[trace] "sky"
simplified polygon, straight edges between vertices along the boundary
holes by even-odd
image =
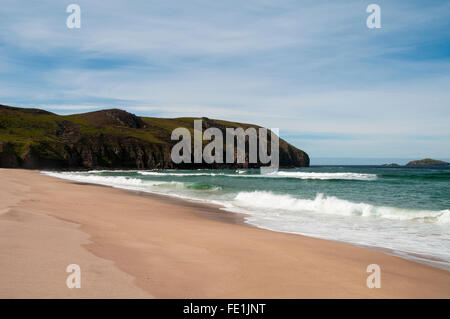
[[[29,0],[2,0],[0,11],[0,104],[41,108],[60,114],[70,114],[108,108],[121,108],[138,115],[167,117],[200,116],[257,124],[271,128],[279,128],[280,136],[308,153],[311,158],[450,158],[450,1],[426,1],[296,0],[157,1]],[[67,6],[73,2],[81,7],[81,29],[70,29],[66,26]],[[368,29],[366,7],[373,2],[381,7],[381,29]]]

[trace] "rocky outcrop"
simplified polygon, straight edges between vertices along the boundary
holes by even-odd
[[[422,167],[429,166],[450,166],[450,163],[443,161],[426,158],[426,159],[411,161],[405,165],[408,166]]]
[[[183,127],[193,130],[193,118],[164,119],[140,117],[122,110],[116,109],[64,116],[57,115],[43,110],[15,108],[0,105],[0,167],[42,169],[144,169],[183,168],[187,169],[208,168],[230,168],[259,167],[261,164],[174,164],[170,157],[172,146],[177,142],[170,139],[171,133],[174,128]],[[284,141],[280,138],[280,167],[296,167],[309,166],[309,158],[307,154]],[[259,127],[254,125],[208,119],[203,118],[204,128],[215,127],[222,129],[225,137],[225,127]]]
[[[139,117],[131,113],[118,109],[109,109],[111,110],[106,110],[87,113],[78,115],[79,118],[83,119],[90,125],[95,127],[114,126],[121,126],[131,128],[145,128],[146,126],[145,122]]]

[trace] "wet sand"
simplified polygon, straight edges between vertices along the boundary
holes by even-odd
[[[450,272],[379,252],[342,243],[259,229],[242,224],[242,216],[226,213],[215,208],[160,196],[144,195],[107,187],[72,182],[44,176],[36,171],[0,169],[0,297],[5,298],[291,298],[450,298]],[[81,289],[69,289],[66,285],[66,266],[77,263],[81,268]],[[369,289],[366,284],[367,274],[366,269],[369,264],[378,264],[381,268],[381,288]]]

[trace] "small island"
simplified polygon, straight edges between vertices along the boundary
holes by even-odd
[[[424,167],[427,166],[450,166],[450,163],[444,161],[436,160],[428,158],[424,158],[426,159],[411,161],[406,164],[406,166]]]
[[[400,165],[396,163],[392,163],[388,164],[384,164],[380,166],[387,167],[399,167]]]

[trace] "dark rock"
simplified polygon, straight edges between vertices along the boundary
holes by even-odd
[[[193,128],[193,118],[165,119],[140,117],[122,110],[114,109],[66,116],[62,116],[40,110],[9,107],[0,105],[0,167],[40,169],[151,169],[183,168],[187,169],[210,168],[236,168],[259,167],[260,163],[252,164],[182,164],[176,165],[171,161],[170,154],[172,147],[178,141],[171,141],[170,137],[173,129],[179,127]],[[280,167],[296,167],[309,166],[309,156],[280,138]],[[225,138],[225,127],[259,127],[254,125],[221,121],[203,118],[203,128],[216,127],[222,131]],[[270,150],[270,136],[268,137],[268,147]],[[248,162],[248,151],[246,157]]]
[[[386,167],[399,167],[400,165],[396,163],[391,163],[389,164],[384,164],[381,166]]]
[[[443,161],[426,158],[426,159],[411,161],[405,165],[408,166],[425,167],[425,166],[429,167],[430,166],[450,166],[450,163]]]

